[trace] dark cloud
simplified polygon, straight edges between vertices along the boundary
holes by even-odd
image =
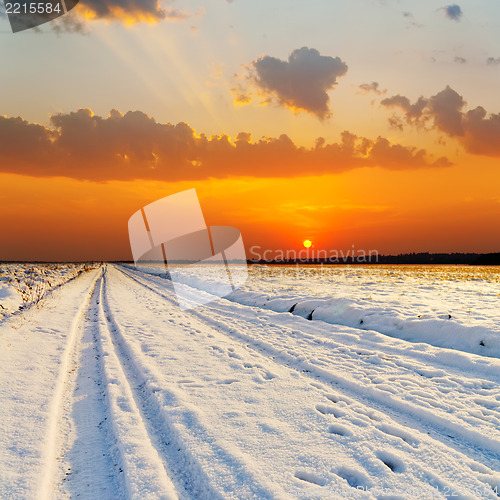
[[[104,2],[100,0],[81,0],[73,10],[49,23],[46,27],[57,34],[70,33],[90,34],[90,22],[101,20],[118,22],[128,26],[139,23],[148,23],[152,24],[164,21],[177,22],[184,21],[191,18],[201,17],[205,13],[205,9],[201,8],[193,13],[177,9],[170,5],[164,6],[160,5],[160,0],[108,0]],[[0,2],[0,18],[4,15],[5,10],[2,2]],[[44,30],[39,27],[36,27],[32,30],[43,34]],[[166,0],[171,2],[175,0]]]
[[[463,134],[462,116],[462,112],[465,102],[461,96],[448,85],[445,89],[429,99],[428,104],[428,112],[434,119],[435,124],[438,129],[451,136],[459,136]]]
[[[496,157],[500,156],[500,113],[488,115],[487,111],[483,107],[479,106],[474,109],[467,112],[463,117],[463,128],[464,132],[461,138],[462,142],[467,150],[474,154],[490,156]]]
[[[460,21],[461,17],[462,17],[463,13],[459,5],[455,4],[454,4],[444,7],[444,8],[446,16],[451,20],[458,21],[456,22]]]
[[[177,21],[181,21],[190,18],[192,14],[182,11],[171,6],[161,7],[159,0],[108,0],[104,2],[101,0],[81,0],[77,7],[77,12],[89,20],[100,19],[120,21],[126,24],[133,24],[143,22],[156,23],[164,20]]]
[[[420,97],[413,105],[410,101],[406,96],[397,95],[385,99],[381,101],[381,105],[388,107],[399,108],[403,110],[407,123],[419,122],[423,111],[427,105],[427,99]]]
[[[454,58],[454,62],[460,64],[464,64],[468,61],[464,58],[459,56],[457,56]]]
[[[94,181],[148,179],[171,181],[250,176],[255,177],[292,177],[333,174],[359,167],[378,167],[399,170],[449,166],[450,162],[445,158],[434,160],[423,150],[391,143],[383,137],[371,140],[344,131],[340,142],[327,144],[321,137],[313,148],[306,148],[296,145],[286,134],[276,138],[266,137],[254,142],[249,133],[240,133],[233,143],[225,134],[212,136],[198,135],[185,123],[161,124],[140,111],[129,112],[124,115],[113,109],[107,118],[94,115],[89,109],[80,109],[73,113],[52,115],[50,128],[28,122],[20,118],[0,117],[0,171],[35,176],[63,176]]]
[[[267,100],[271,100],[294,110],[305,111],[315,115],[322,120],[330,115],[328,92],[336,86],[338,78],[346,74],[348,67],[340,58],[321,55],[315,48],[303,47],[292,52],[286,62],[282,60],[266,55],[261,57],[250,64],[250,75],[247,82],[259,89]]]
[[[71,33],[79,33],[85,35],[89,34],[90,30],[88,26],[82,18],[73,10],[51,22],[49,26],[52,31],[58,34]]]
[[[422,28],[424,24],[421,24],[415,21],[415,17],[413,13],[409,11],[403,11],[402,13],[403,17],[407,18],[409,22],[408,23],[407,27],[410,28]]]
[[[489,57],[487,60],[487,64],[490,65],[496,65],[500,64],[500,57],[496,58],[492,57]]]
[[[451,137],[455,138],[463,145],[467,152],[474,154],[496,157],[500,156],[500,113],[490,114],[481,106],[471,110],[465,111],[466,103],[463,97],[448,85],[444,90],[429,98],[420,97],[416,103],[412,104],[406,96],[395,96],[384,100],[380,103],[386,107],[399,108],[403,113],[403,119],[409,124],[419,126],[427,124]],[[390,122],[394,127],[401,123],[396,117],[391,117]]]
[[[367,83],[359,85],[359,89],[364,93],[368,93],[372,92],[378,95],[386,94],[387,90],[380,90],[378,82],[370,82],[372,83]]]
[[[386,107],[393,108],[398,108],[403,111],[403,117],[406,123],[420,127],[426,125],[429,121],[433,121],[433,125],[441,131],[453,136],[461,135],[461,110],[465,103],[459,94],[448,86],[444,90],[429,98],[419,97],[417,101],[413,103],[405,96],[398,95],[382,100],[381,104]],[[395,117],[391,117],[391,124],[400,124]]]

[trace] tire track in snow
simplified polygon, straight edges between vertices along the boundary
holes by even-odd
[[[204,473],[199,467],[195,478],[191,471],[197,468],[190,457],[186,455],[185,447],[177,438],[175,429],[171,428],[163,416],[164,411],[163,404],[156,395],[159,389],[152,380],[148,379],[142,372],[140,365],[134,360],[134,355],[128,347],[124,336],[111,310],[106,296],[107,278],[104,273],[101,300],[102,315],[105,319],[109,343],[112,347],[123,374],[128,383],[136,407],[140,414],[148,434],[148,438],[155,449],[165,469],[168,470],[180,497],[197,499],[207,498],[214,499],[221,498],[219,494],[207,486],[208,480],[204,477]]]
[[[63,355],[57,383],[51,405],[41,479],[38,490],[38,496],[43,499],[64,496],[90,496],[101,499],[130,498],[148,498],[177,499],[178,495],[169,477],[164,464],[153,444],[154,439],[134,399],[134,390],[124,371],[112,339],[103,305],[104,284],[106,267],[99,268],[73,321],[65,351]],[[82,377],[95,377],[87,385],[83,395],[78,392]],[[84,336],[91,336],[92,348],[83,353]],[[83,402],[85,408],[76,408]],[[102,420],[97,422],[96,413]],[[64,470],[72,471],[65,475]]]
[[[69,332],[66,346],[61,358],[61,363],[58,376],[49,410],[49,417],[46,430],[46,436],[42,459],[43,464],[40,477],[38,490],[40,499],[50,498],[52,494],[54,477],[56,473],[58,452],[59,452],[59,436],[58,432],[63,416],[63,405],[65,390],[68,384],[70,375],[70,369],[75,353],[75,348],[80,331],[85,318],[85,314],[89,306],[92,295],[93,294],[100,276],[100,272],[96,270],[96,275],[90,286],[85,293],[85,297],[74,318]]]
[[[104,280],[102,305],[116,352],[121,362],[124,371],[134,389],[134,396],[161,456],[170,469],[172,478],[181,498],[214,500],[234,497],[234,488],[238,488],[245,498],[274,498],[266,488],[252,472],[242,469],[246,466],[233,452],[223,448],[199,420],[194,409],[183,407],[183,403],[177,399],[175,393],[164,387],[160,388],[153,373],[141,364],[138,353],[133,351],[126,339],[121,327],[115,318],[106,296],[107,279],[105,275]],[[197,437],[208,451],[211,461],[211,468],[219,468],[223,475],[215,481],[216,485],[212,486],[214,478],[208,475],[196,457],[189,449],[178,430],[179,423]],[[171,410],[174,420],[169,416]]]
[[[113,499],[122,496],[125,489],[121,455],[116,445],[117,439],[110,424],[108,402],[104,380],[104,362],[100,346],[98,325],[99,317],[98,305],[102,279],[102,268],[99,273],[99,278],[94,287],[88,307],[85,313],[85,321],[81,324],[82,333],[76,343],[72,363],[74,367],[70,372],[64,400],[64,417],[59,429],[65,438],[61,450],[59,464],[58,496],[66,496],[77,497],[82,495],[102,499]]]
[[[119,452],[125,482],[125,497],[130,498],[146,498],[177,499],[179,496],[169,474],[169,468],[163,457],[159,439],[151,420],[151,415],[145,411],[144,402],[140,395],[141,387],[138,380],[124,361],[122,348],[116,337],[115,326],[105,299],[106,266],[104,268],[99,284],[97,305],[98,329],[95,335],[102,363],[103,378],[109,414],[109,424],[116,438],[116,447]]]
[[[445,356],[440,356],[439,363],[441,367],[446,367],[448,374],[463,378],[465,369],[476,382],[500,386],[500,366],[495,358],[485,357],[481,355],[435,346],[420,342],[414,342],[390,336],[374,330],[319,320],[313,318],[308,326],[314,330],[313,335],[301,330],[300,334],[305,339],[312,342],[333,348],[338,348],[341,342],[332,340],[332,335],[322,330],[321,326],[341,327],[358,335],[372,333],[378,336],[377,343],[384,339],[383,351],[379,350],[377,345],[372,342],[367,346],[367,340],[359,337],[360,346],[355,351],[364,351],[357,354],[368,354],[367,349],[373,354],[382,355],[389,359],[399,368],[411,370],[424,377],[435,376],[430,373],[435,370],[436,352]],[[229,308],[229,314],[234,314],[231,308],[237,307],[246,312],[260,310],[265,314],[274,313],[277,317],[286,315],[286,311],[282,312],[256,305],[250,305],[227,298],[222,302],[207,303],[204,307],[209,308],[215,308],[218,314],[225,315]],[[171,283],[168,279],[137,270],[127,266],[114,264],[114,267],[125,273],[129,272],[133,275],[143,277],[147,281],[156,285],[155,278]],[[475,370],[481,370],[481,380],[475,377]],[[307,317],[297,314],[292,314],[299,321]],[[174,297],[164,296],[169,300],[176,304]],[[401,356],[401,344],[407,346]],[[142,284],[157,294],[158,290]],[[430,352],[417,348],[424,345]],[[412,363],[408,362],[406,358],[411,358]],[[188,285],[183,286],[197,290]],[[260,318],[255,316],[256,321]]]
[[[436,441],[442,446],[449,447],[460,452],[468,459],[471,452],[483,460],[497,462],[500,455],[500,442],[496,439],[482,434],[472,429],[465,429],[458,424],[425,408],[395,398],[391,395],[374,387],[362,386],[356,381],[347,379],[341,375],[321,368],[295,353],[278,348],[268,342],[261,340],[257,340],[252,336],[244,333],[234,327],[234,317],[224,319],[224,314],[212,309],[213,313],[221,315],[224,321],[216,320],[209,315],[198,310],[190,310],[190,314],[219,329],[223,329],[222,333],[243,342],[253,350],[260,353],[264,352],[276,363],[298,371],[315,382],[319,381],[349,393],[356,399],[364,404],[370,401],[372,407],[377,407],[396,422],[403,421],[401,426],[411,428],[429,439]],[[159,291],[149,284],[147,277],[143,278],[138,272],[126,270],[120,266],[116,268],[129,278],[172,304],[177,304],[173,297]],[[434,436],[426,436],[430,430]]]

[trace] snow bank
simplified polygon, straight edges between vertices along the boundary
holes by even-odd
[[[434,318],[419,317],[416,313],[414,320],[403,316],[389,307],[383,308],[367,307],[357,301],[351,301],[347,299],[282,297],[274,297],[237,290],[226,298],[238,303],[272,310],[281,313],[287,312],[311,320],[319,320],[332,324],[338,324],[365,330],[372,330],[389,336],[416,343],[421,342],[427,343],[437,347],[444,347],[476,354],[500,358],[500,331],[487,328],[483,326],[468,326],[458,323],[449,313],[444,313]]]

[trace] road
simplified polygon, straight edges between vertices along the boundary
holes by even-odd
[[[45,304],[14,329],[7,320],[0,324],[0,400],[3,416],[0,428],[0,498],[180,498],[184,499],[251,498],[497,498],[500,486],[500,360],[389,338],[379,333],[315,321],[223,300],[189,311],[180,310],[167,280],[117,265],[106,264],[62,286]]]

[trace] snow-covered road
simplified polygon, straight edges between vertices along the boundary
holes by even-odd
[[[8,498],[248,498],[499,498],[500,490],[500,359],[390,337],[377,331],[327,323],[223,299],[191,311],[180,311],[168,280],[109,263],[61,286],[25,323],[13,318],[0,322],[0,498]]]

